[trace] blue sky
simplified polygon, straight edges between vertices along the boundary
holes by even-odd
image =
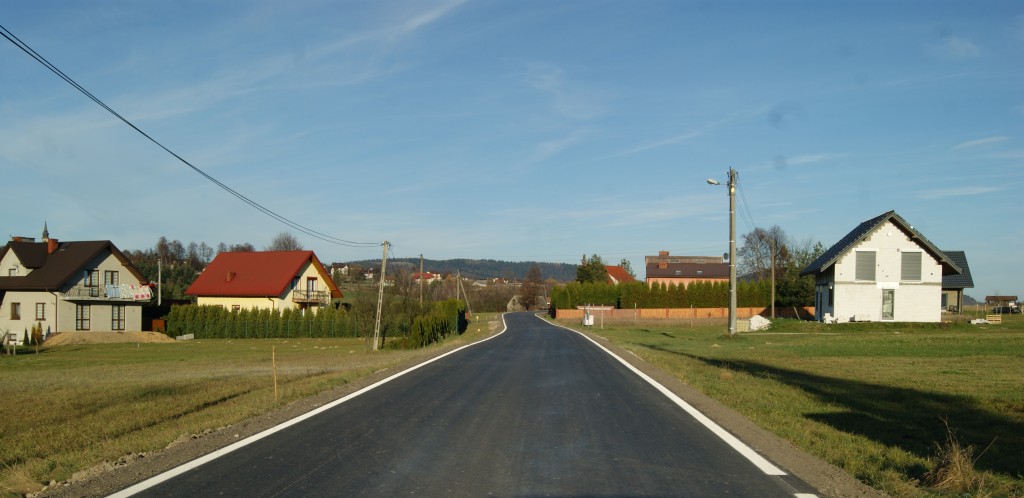
[[[221,181],[286,217],[328,235],[359,242],[391,241],[396,257],[473,258],[577,263],[581,255],[597,253],[613,263],[627,257],[642,276],[643,256],[662,250],[685,255],[721,255],[728,245],[726,188],[706,185],[706,177],[724,179],[730,166],[739,171],[741,202],[758,226],[780,225],[791,237],[832,244],[859,223],[893,208],[941,248],[966,250],[976,285],[969,295],[1023,294],[1021,189],[1024,184],[1024,3],[1007,1],[802,2],[574,1],[147,2],[91,1],[5,2],[0,23],[77,81],[159,141]],[[9,235],[37,236],[45,220],[53,236],[64,240],[109,239],[124,249],[151,248],[159,237],[200,242],[252,243],[260,249],[286,227],[222,191],[98,107],[4,39],[0,42],[0,219]],[[335,246],[292,231],[326,262],[378,258],[380,249]],[[740,218],[740,234],[754,228]]]

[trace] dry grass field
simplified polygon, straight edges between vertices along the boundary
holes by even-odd
[[[160,450],[182,438],[222,428],[379,371],[435,355],[438,350],[481,338],[501,325],[498,315],[483,315],[473,321],[464,335],[424,349],[370,351],[364,339],[276,339],[164,341],[158,337],[131,337],[127,334],[96,335],[90,338],[57,335],[38,354],[26,347],[15,356],[0,356],[0,422],[0,494],[17,495],[36,492],[51,481],[63,481],[100,463],[116,461],[124,456]],[[277,399],[274,386],[275,367],[277,376]]]
[[[949,317],[949,324],[849,324],[829,325],[791,320],[778,320],[769,331],[745,333],[731,339],[724,334],[724,323],[711,325],[660,321],[609,323],[592,330],[736,410],[761,426],[891,496],[1024,496],[1024,330],[1024,319],[1016,315],[1004,317],[1003,325],[969,325],[966,317]]]

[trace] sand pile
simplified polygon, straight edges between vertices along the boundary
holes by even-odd
[[[162,333],[152,332],[100,332],[84,331],[82,332],[67,332],[54,334],[43,343],[46,347],[73,344],[119,343],[126,342],[146,343],[169,342],[175,342],[174,339]]]

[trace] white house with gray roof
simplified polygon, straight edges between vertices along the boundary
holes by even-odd
[[[961,268],[945,253],[941,251],[894,211],[890,211],[860,224],[803,270],[800,275],[814,275],[816,280],[815,318],[820,321],[832,320],[838,322],[860,321],[937,322],[941,319],[943,276],[961,274]]]

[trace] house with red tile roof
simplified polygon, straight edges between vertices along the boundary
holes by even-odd
[[[272,309],[283,310],[289,308],[314,310],[329,305],[334,298],[341,298],[342,294],[323,265],[312,251],[264,251],[260,252],[220,252],[186,291],[187,295],[196,296],[198,305],[218,305],[230,310],[251,309]]]
[[[617,285],[624,282],[635,282],[636,280],[633,276],[628,273],[624,267],[620,266],[606,266],[607,271],[610,283]]]
[[[19,342],[24,339],[25,332],[37,324],[41,325],[43,333],[105,331],[142,331],[142,304],[151,301],[152,293],[146,278],[111,241],[61,241],[51,238],[44,227],[42,242],[36,242],[34,238],[15,237],[0,249],[0,333],[11,332]]]

